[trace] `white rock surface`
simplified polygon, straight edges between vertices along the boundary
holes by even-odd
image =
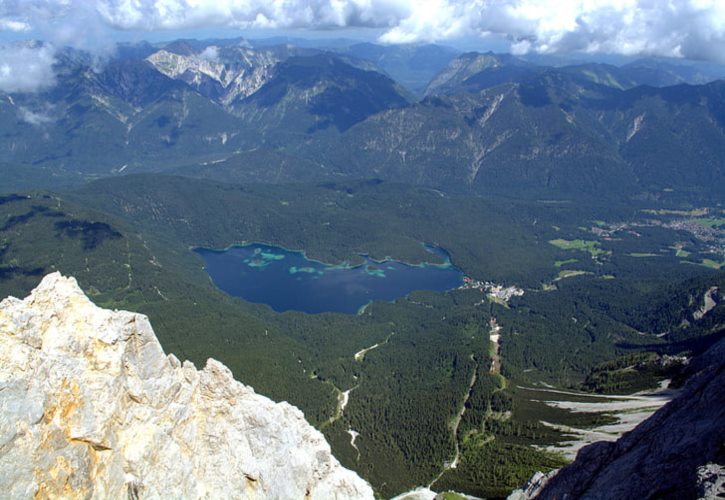
[[[420,487],[395,497],[391,500],[435,500],[437,493],[425,487]]]
[[[114,312],[98,308],[88,300],[74,280],[56,273],[47,276],[24,301],[11,297],[0,302],[0,481],[3,497],[188,498],[294,498],[333,499],[373,498],[369,485],[337,462],[322,434],[308,424],[299,410],[286,403],[275,403],[234,380],[229,369],[211,358],[200,372],[189,362],[180,363],[173,355],[166,356],[145,316],[124,311]]]
[[[230,105],[235,99],[247,97],[257,91],[271,78],[272,68],[280,59],[274,55],[271,51],[259,50],[237,47],[234,51],[235,57],[233,61],[218,59],[210,59],[203,54],[194,54],[182,55],[164,50],[160,50],[150,55],[146,60],[154,66],[158,71],[171,78],[182,80],[198,90],[203,85],[206,78],[218,82],[223,89],[222,93],[219,97],[223,105]]]
[[[722,464],[709,463],[702,466],[697,469],[697,494],[698,500],[716,500],[725,497],[725,468]]]
[[[551,478],[555,476],[558,470],[554,470],[546,474],[539,472],[534,473],[534,474],[521,489],[514,490],[507,498],[507,500],[528,500],[535,499]]]

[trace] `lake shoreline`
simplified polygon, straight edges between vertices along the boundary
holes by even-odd
[[[351,265],[348,261],[341,264],[328,264],[315,259],[309,259],[304,251],[260,243],[233,244],[224,249],[197,247],[191,249],[203,258],[205,263],[203,269],[209,276],[216,287],[229,295],[244,299],[249,302],[265,304],[278,312],[293,310],[308,313],[335,312],[349,314],[360,314],[373,301],[395,301],[418,289],[444,292],[458,288],[463,280],[463,272],[452,264],[445,249],[425,244],[427,250],[444,260],[443,264],[424,263],[416,265],[386,257],[382,260],[376,260],[365,254],[359,254],[364,260],[361,264]]]

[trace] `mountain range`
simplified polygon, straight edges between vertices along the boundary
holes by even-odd
[[[559,67],[538,65],[510,55],[463,53],[435,45],[390,47],[358,43],[331,51],[285,44],[254,47],[245,40],[209,41],[180,40],[160,46],[144,45],[122,47],[115,58],[100,66],[84,53],[67,49],[58,54],[56,86],[37,94],[0,94],[0,141],[8,171],[3,187],[11,188],[42,168],[65,178],[83,178],[149,171],[167,171],[225,181],[251,180],[269,182],[372,177],[456,191],[556,198],[581,196],[710,199],[722,190],[725,114],[722,102],[725,85],[688,66],[643,60],[621,66],[591,63]]]

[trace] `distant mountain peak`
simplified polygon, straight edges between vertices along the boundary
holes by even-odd
[[[225,105],[238,98],[250,95],[257,91],[269,78],[271,67],[280,61],[280,57],[270,50],[256,50],[241,46],[231,47],[218,47],[214,45],[208,45],[202,51],[180,50],[171,50],[167,47],[152,54],[146,58],[158,71],[171,78],[181,80],[204,95]]]
[[[404,90],[390,78],[380,73],[354,66],[331,53],[322,53],[317,55],[291,57],[275,66],[267,82],[256,92],[238,104],[241,114],[260,116],[271,114],[279,123],[292,128],[299,128],[301,123],[308,123],[308,132],[333,126],[342,131],[376,113],[387,109],[405,106],[409,103]],[[248,105],[253,105],[253,110],[249,112]]]
[[[510,73],[502,71],[497,74],[503,76],[494,76],[496,84],[515,80],[525,74],[529,74],[533,65],[508,54],[496,54],[492,52],[481,53],[475,52],[467,52],[455,58],[439,73],[432,79],[425,91],[426,95],[449,93],[466,85],[468,81],[483,73],[505,69],[511,69]],[[494,84],[488,84],[488,88]]]

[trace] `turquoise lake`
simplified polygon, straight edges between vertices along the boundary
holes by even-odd
[[[436,247],[426,246],[427,250],[443,260],[443,264],[412,265],[393,260],[379,262],[366,258],[363,264],[355,266],[327,264],[306,258],[304,253],[262,244],[251,244],[244,246],[236,246],[223,250],[200,248],[193,250],[203,257],[206,271],[216,286],[227,293],[251,302],[267,304],[277,311],[295,310],[310,313],[332,312],[355,313],[372,301],[392,301],[406,295],[415,290],[445,291],[458,287],[462,282],[463,273],[451,264],[446,251]]]

